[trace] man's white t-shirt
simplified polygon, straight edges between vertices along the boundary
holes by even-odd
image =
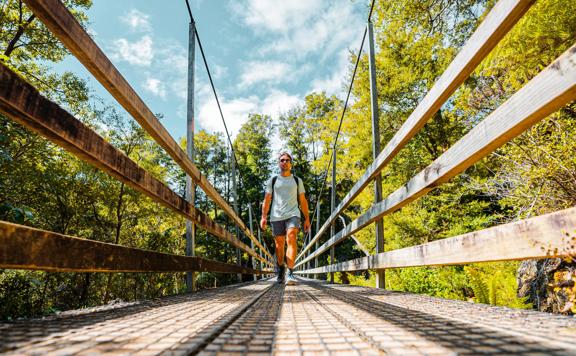
[[[299,191],[300,194],[305,193],[304,186],[302,180],[298,178],[299,189],[298,189],[293,175],[292,174],[286,177],[278,175],[274,186],[274,191],[270,217],[271,222],[279,221],[288,219],[292,217],[300,217],[300,211],[298,207],[298,199],[297,195]],[[272,183],[273,177],[268,182],[266,188],[266,193],[272,194]]]

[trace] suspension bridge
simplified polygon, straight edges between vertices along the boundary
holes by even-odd
[[[235,235],[194,206],[191,192],[183,198],[67,111],[45,97],[7,66],[0,62],[0,112],[20,124],[182,216],[188,222],[190,231],[200,228],[251,256],[251,266],[214,261],[193,255],[193,240],[189,240],[187,256],[174,255],[88,240],[0,221],[0,268],[40,270],[59,272],[213,272],[254,275],[254,281],[176,296],[69,311],[39,319],[28,319],[0,323],[0,352],[11,354],[254,354],[424,354],[435,355],[462,354],[536,354],[557,355],[576,354],[576,320],[572,317],[449,300],[409,293],[389,291],[384,288],[384,271],[390,268],[463,264],[482,262],[575,256],[576,207],[399,250],[385,251],[381,219],[445,183],[555,111],[576,99],[576,44],[570,48],[478,124],[435,161],[385,198],[379,190],[381,172],[399,151],[416,135],[534,3],[528,0],[499,0],[445,71],[382,150],[377,139],[373,143],[374,162],[338,205],[333,194],[330,217],[309,238],[297,258],[298,285],[278,285],[270,277],[275,258],[253,232],[252,221],[246,224],[194,164],[189,151],[185,153],[65,6],[59,0],[24,0],[26,5],[188,175],[191,187],[198,187],[237,224]],[[377,254],[320,267],[317,257],[330,252],[332,262],[339,243],[375,223]],[[335,223],[346,207],[375,181],[375,204],[340,231],[335,231]],[[333,284],[335,272],[377,270],[377,288]],[[373,135],[378,138],[378,114],[375,91],[373,34],[369,16],[360,51],[367,37],[371,72]],[[336,169],[336,136],[331,163],[333,177]],[[328,274],[330,282],[317,279],[322,274]],[[249,245],[240,239],[240,233],[248,238]]]

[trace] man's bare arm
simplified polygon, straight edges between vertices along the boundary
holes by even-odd
[[[303,192],[299,196],[300,206],[305,219],[304,224],[304,230],[306,231],[310,231],[311,226],[310,225],[309,213],[309,209],[307,201]]]
[[[262,213],[260,225],[261,229],[265,231],[267,223],[267,218],[270,207],[272,196],[270,193],[266,193],[265,196],[262,206]]]

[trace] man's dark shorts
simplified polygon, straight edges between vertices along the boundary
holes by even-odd
[[[300,217],[292,217],[287,219],[279,221],[270,222],[272,230],[273,235],[276,236],[286,236],[287,232],[288,229],[292,228],[296,228],[300,229]]]

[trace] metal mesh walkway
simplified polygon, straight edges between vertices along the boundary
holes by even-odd
[[[331,285],[301,278],[299,285],[286,287],[274,284],[271,280],[243,284],[181,296],[168,297],[150,301],[112,305],[84,310],[68,312],[42,319],[24,320],[0,324],[0,352],[8,354],[130,354],[145,355],[168,354],[361,354],[422,355],[473,354],[576,355],[576,319],[572,317],[453,301],[412,294],[341,285]]]

